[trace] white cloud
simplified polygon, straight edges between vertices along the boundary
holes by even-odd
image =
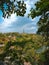
[[[28,23],[21,27],[23,28],[21,28],[21,29],[23,33],[23,29],[25,33],[35,33],[37,30],[37,25],[32,22],[31,22],[29,23]]]
[[[34,8],[35,7],[34,4],[35,4],[37,0],[25,0],[27,10],[26,11],[26,15],[25,13],[26,17],[32,7]]]
[[[25,14],[26,16],[29,12],[31,8],[31,4],[29,0],[27,0],[26,2],[25,0],[27,11],[26,9],[26,14]]]
[[[5,20],[3,17],[3,21],[1,25],[2,28],[7,28],[5,27],[11,26],[11,24],[17,20],[16,15],[17,14],[12,14],[9,18],[5,18]]]
[[[26,32],[30,32],[28,33],[35,31],[36,31],[36,23],[33,22],[36,20],[35,18],[33,19],[25,17],[19,17],[15,15],[17,14],[12,14],[8,19],[6,18],[4,19],[3,17],[3,21],[4,22],[0,23],[0,32],[23,32],[23,28]],[[28,14],[30,9],[33,4],[34,6],[35,1],[34,3],[35,0],[27,0],[25,1],[27,8],[26,16]]]

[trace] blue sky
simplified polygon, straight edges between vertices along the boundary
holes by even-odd
[[[5,32],[16,32],[23,33],[23,29],[25,33],[36,33],[37,29],[37,23],[39,19],[39,17],[37,17],[33,19],[27,17],[27,15],[29,12],[31,7],[35,7],[34,4],[37,0],[25,0],[26,6],[27,8],[26,13],[24,17],[19,16],[15,16],[17,15],[13,13],[8,19],[6,17],[5,20],[2,16],[2,12],[0,10],[0,32],[4,33]]]

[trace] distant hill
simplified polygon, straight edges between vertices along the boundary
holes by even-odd
[[[25,45],[27,42],[28,44],[31,43],[32,45],[34,45],[35,48],[36,48],[36,45],[39,46],[39,47],[47,43],[45,42],[45,38],[42,36],[41,35],[37,35],[37,34],[26,34],[26,33],[21,33],[20,35],[19,33],[5,33],[3,34],[3,33],[0,33],[0,48],[4,47],[7,43],[11,41],[11,42],[17,42],[17,45],[19,45],[20,44],[20,45]],[[20,43],[21,43],[21,44]],[[1,49],[0,50],[1,50]]]
[[[43,61],[45,60],[45,56],[43,56],[43,53],[47,50],[47,42],[45,41],[45,37],[42,36],[40,35],[37,35],[37,34],[26,34],[26,33],[21,33],[20,35],[19,33],[4,33],[4,34],[0,33],[0,60],[3,60],[5,62],[5,60],[10,62],[11,61],[11,64],[13,61],[19,60],[19,63],[22,63],[22,62],[20,62],[20,61],[23,61],[24,62],[24,60],[27,61],[31,62],[31,64],[36,61],[36,62],[40,59]],[[34,60],[35,59],[35,61]],[[11,60],[9,61],[9,60]],[[18,62],[18,61],[17,62]]]

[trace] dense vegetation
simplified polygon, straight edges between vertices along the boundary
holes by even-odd
[[[5,34],[0,33],[0,61],[8,63],[9,65],[13,64],[14,65],[23,65],[25,61],[26,62],[29,62],[33,65],[37,65],[35,64],[42,65],[46,65],[47,62],[48,64],[49,56],[49,50],[47,44],[46,40],[45,42],[45,37],[35,34],[29,34],[21,33],[23,34],[15,33],[3,33]]]

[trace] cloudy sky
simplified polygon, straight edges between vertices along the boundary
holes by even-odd
[[[16,32],[23,33],[23,31],[26,33],[36,33],[37,29],[37,23],[39,19],[39,17],[37,17],[33,19],[27,17],[27,15],[29,12],[31,7],[35,7],[34,4],[37,0],[25,0],[26,6],[27,8],[26,13],[24,17],[18,16],[15,15],[17,14],[13,14],[7,19],[6,17],[5,20],[2,16],[2,12],[0,10],[0,32]]]

